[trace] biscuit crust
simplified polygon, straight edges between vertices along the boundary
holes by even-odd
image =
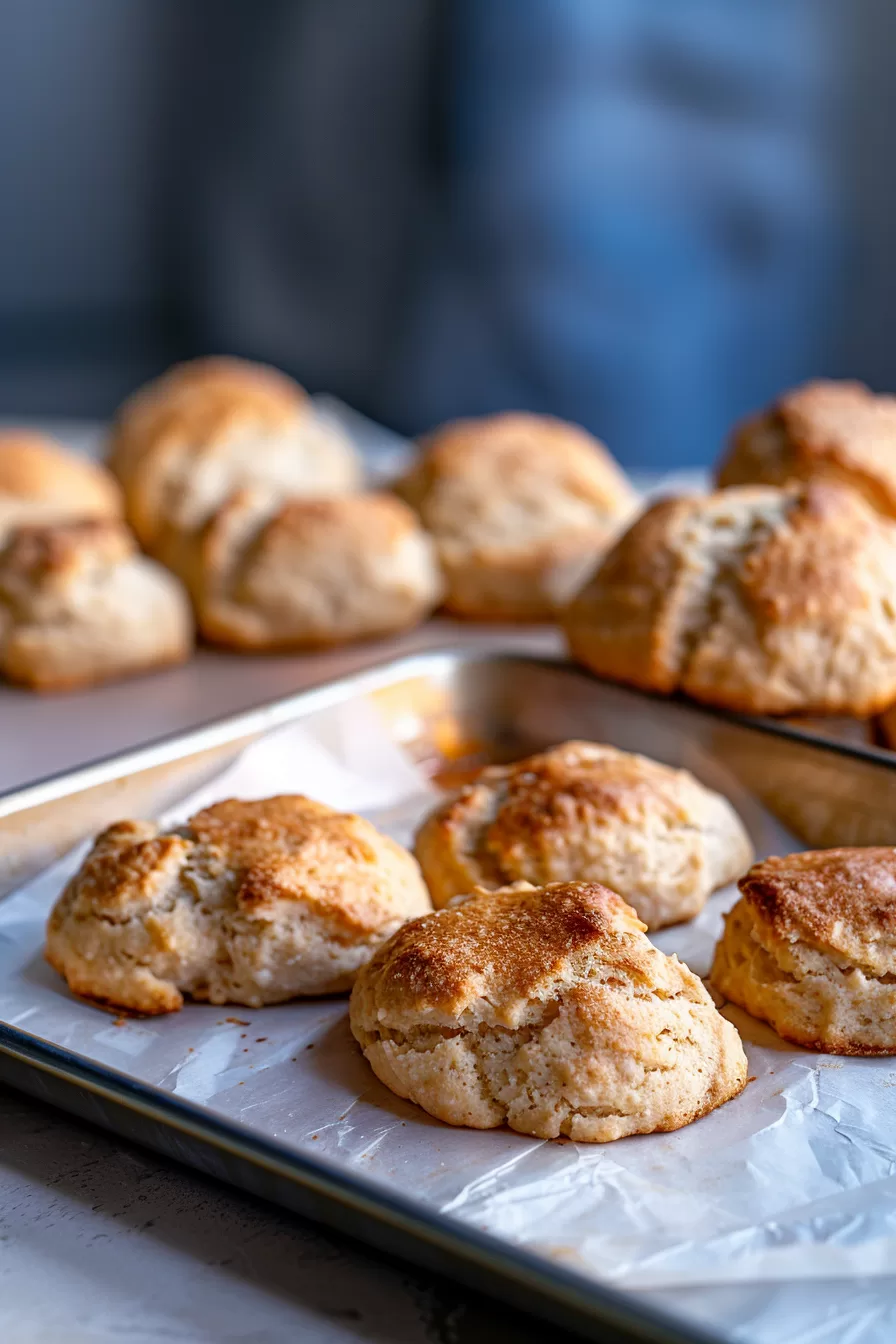
[[[483,619],[549,620],[578,587],[638,505],[634,490],[605,447],[579,427],[547,417],[510,413],[449,423],[422,440],[420,457],[396,489],[418,512],[425,528],[434,535],[447,584],[445,606],[459,616]]]
[[[297,498],[278,505],[259,492],[243,491],[234,496],[181,551],[178,565],[192,593],[201,630],[209,640],[232,648],[263,651],[323,647],[390,634],[416,625],[429,614],[441,598],[442,584],[432,544],[410,509],[394,496],[370,493],[315,500]]]
[[[896,397],[875,394],[859,382],[816,380],[788,392],[765,412],[736,427],[728,454],[717,471],[719,487],[756,483],[779,485],[822,478],[855,488],[872,507],[890,519],[896,519]]]
[[[185,998],[258,1007],[296,997],[334,993],[350,987],[360,966],[406,920],[432,908],[414,858],[363,818],[337,812],[308,798],[287,795],[254,802],[227,799],[194,815],[185,826],[166,832],[150,822],[126,821],[105,830],[58,900],[48,922],[46,957],[76,993],[136,1012],[157,1014],[179,1010]]]
[[[706,703],[751,713],[869,715],[896,700],[896,526],[872,510],[854,491],[823,481],[783,490],[763,486],[734,488],[704,497],[686,497],[659,501],[632,526],[564,614],[563,621],[572,655],[599,674],[662,693],[683,692]]]
[[[486,1129],[506,1124],[522,1133],[548,1139],[565,1135],[582,1142],[604,1142],[632,1134],[677,1129],[736,1096],[746,1081],[746,1062],[737,1031],[718,1013],[699,979],[677,960],[654,949],[632,909],[614,893],[596,883],[563,883],[537,889],[525,883],[493,893],[478,894],[405,926],[377,954],[357,979],[350,1005],[351,1028],[376,1075],[387,1087],[446,1123]]]
[[[274,497],[330,495],[354,488],[360,482],[361,466],[351,442],[335,428],[320,422],[306,393],[291,379],[274,369],[233,358],[209,357],[174,366],[162,377],[138,390],[120,409],[110,439],[108,461],[124,490],[128,518],[144,548],[166,561],[182,533],[199,529],[234,492],[249,487],[267,490]]]
[[[47,436],[24,430],[0,431],[0,545],[16,526],[98,519],[116,519],[123,514],[123,500],[117,482],[103,467],[87,458],[67,450]]]
[[[10,680],[40,691],[59,691],[77,688],[187,660],[193,648],[193,623],[187,596],[178,580],[159,565],[139,554],[133,537],[123,523],[109,520],[18,528],[0,554],[0,672]]]
[[[657,929],[696,916],[713,890],[735,879],[753,860],[752,844],[737,814],[725,798],[701,785],[691,774],[615,748],[587,742],[570,742],[507,766],[489,766],[424,821],[416,836],[415,851],[437,909],[476,887],[496,889],[521,880],[537,885],[574,881],[600,882],[623,896],[649,928]]]
[[[783,1038],[810,1049],[845,1055],[896,1054],[896,849],[868,847],[811,851],[766,860],[754,866],[739,882],[742,897],[727,917],[724,932],[717,947],[711,977],[718,991],[756,1017],[769,1023]]]

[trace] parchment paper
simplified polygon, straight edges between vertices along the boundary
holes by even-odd
[[[42,958],[43,927],[51,903],[83,855],[83,847],[0,905],[0,1019],[190,1100],[287,1144],[346,1166],[441,1211],[671,1309],[734,1339],[812,1344],[878,1344],[896,1335],[896,1059],[842,1060],[796,1050],[736,1009],[724,1009],[743,1033],[752,1080],[740,1098],[676,1134],[637,1137],[603,1145],[535,1141],[503,1130],[483,1132],[449,1128],[396,1098],[375,1080],[349,1034],[346,999],[322,1000],[257,1010],[188,1005],[181,1013],[160,1019],[121,1019],[73,998]],[[260,797],[280,791],[305,792],[337,807],[360,811],[404,843],[436,796],[432,787],[390,739],[371,704],[358,701],[281,730],[250,748],[228,772],[178,807],[174,821],[223,796]],[[732,889],[716,895],[698,921],[656,937],[657,944],[705,975],[724,911],[736,897]],[[748,797],[738,802],[760,854],[798,849],[798,843]],[[718,763],[688,762],[710,783]]]

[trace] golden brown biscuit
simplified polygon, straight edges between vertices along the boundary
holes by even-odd
[[[566,1135],[577,1141],[604,1142],[632,1134],[677,1129],[739,1094],[746,1080],[746,1062],[737,1031],[718,1013],[699,979],[673,957],[665,956],[645,938],[643,925],[620,897],[598,883],[564,883],[537,889],[526,884],[470,898],[405,926],[378,953],[358,977],[349,1006],[352,1030],[379,1080],[445,1123],[483,1129],[504,1125],[542,1139]]]
[[[680,690],[708,704],[751,713],[867,716],[896,700],[896,526],[873,511],[855,492],[823,481],[785,490],[757,486],[661,501],[637,520],[564,613],[563,620],[572,656],[600,674],[664,694]]]
[[[75,993],[150,1015],[179,1010],[185,995],[218,1004],[239,1003],[253,1007],[348,989],[371,954],[407,919],[430,910],[429,899],[414,857],[363,819],[299,796],[280,796],[256,802],[227,800],[195,814],[186,825],[164,832],[152,823],[127,821],[105,830],[58,900],[48,923],[46,957]]]
[[[121,492],[115,480],[104,468],[84,457],[68,451],[48,437],[25,430],[0,431],[0,545],[15,526],[120,517],[123,510]]]
[[[848,1055],[896,1054],[896,848],[843,848],[799,853],[758,863],[738,883],[743,896],[726,918],[725,928],[716,952],[710,979],[719,992],[754,1016],[770,1023],[781,1037],[807,1048]]]
[[[758,483],[776,485],[813,479],[828,479],[857,489],[874,509],[896,520],[896,397],[876,395],[859,382],[814,381],[784,394],[770,409],[736,427],[729,451],[718,470],[719,487]]]
[[[753,861],[752,844],[737,814],[725,798],[701,785],[691,774],[611,747],[585,742],[570,742],[507,766],[490,766],[427,818],[416,835],[415,850],[436,908],[476,887],[493,890],[523,879],[537,885],[555,882],[585,881],[602,883],[623,896],[649,928],[656,929],[694,917],[714,890],[733,880]]]
[[[285,375],[267,367],[236,359],[213,357],[178,365],[134,394],[119,411],[110,442],[109,463],[124,488],[129,519],[144,547],[164,560],[172,540],[203,525],[234,492],[245,487],[263,488],[276,497],[330,495],[354,488],[361,478],[360,462],[349,440],[336,429],[320,421],[304,391]]]
[[[390,495],[362,494],[315,500],[295,499],[279,504],[260,492],[243,491],[232,497],[203,530],[181,548],[176,564],[192,593],[201,630],[212,641],[239,649],[272,650],[325,646],[390,634],[417,624],[438,604],[442,586],[431,542],[408,507]]]
[[[529,620],[550,619],[556,610],[577,588],[638,504],[633,489],[605,447],[579,427],[546,417],[514,413],[449,423],[424,440],[418,461],[396,489],[418,511],[424,526],[434,535],[447,584],[446,607],[458,615],[476,618]]]
[[[0,553],[0,673],[12,681],[46,692],[73,689],[185,660],[193,650],[192,618],[186,594],[175,576],[139,553],[132,535],[122,522],[98,521],[18,528]]]

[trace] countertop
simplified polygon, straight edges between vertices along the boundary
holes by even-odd
[[[376,1256],[342,1238],[128,1144],[13,1091],[0,1087],[0,1337],[4,1344],[242,1344],[278,1344],[291,1339],[307,1344],[353,1344],[378,1340],[386,1344],[484,1344],[500,1339],[532,1344],[546,1329],[443,1281]]]

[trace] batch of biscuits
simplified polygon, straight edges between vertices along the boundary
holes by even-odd
[[[189,658],[195,635],[227,649],[267,651],[324,647],[406,630],[440,607],[464,619],[560,622],[572,657],[604,678],[729,709],[769,715],[850,717],[896,739],[896,403],[855,383],[809,383],[736,429],[712,492],[662,500],[645,508],[609,452],[580,428],[539,416],[510,414],[446,424],[421,442],[409,471],[389,490],[366,491],[356,449],[285,374],[241,361],[209,358],[176,367],[126,401],[113,426],[105,469],[25,432],[0,436],[0,674],[42,691],[86,685]],[[569,742],[514,764],[488,766],[437,804],[407,850],[365,820],[301,796],[221,801],[168,831],[148,822],[121,822],[104,832],[56,902],[47,929],[47,957],[75,993],[117,1010],[159,1015],[194,1000],[254,1007],[349,991],[351,1030],[380,1082],[445,1123],[594,1142],[681,1127],[737,1097],[747,1083],[747,1058],[726,1001],[768,1024],[791,1045],[836,1054],[896,1054],[896,848],[840,848],[755,861],[748,832],[732,804],[688,773],[599,743]],[[707,985],[647,934],[697,917],[713,893],[737,879],[740,897],[726,918]]]

